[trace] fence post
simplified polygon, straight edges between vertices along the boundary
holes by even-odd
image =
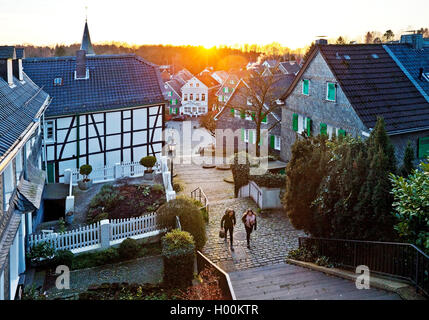
[[[100,240],[101,248],[104,249],[109,248],[110,246],[110,235],[111,231],[110,221],[107,219],[105,219],[100,221]]]
[[[121,172],[120,168],[121,170],[121,165],[120,163],[116,163],[114,166],[114,178],[117,179],[121,177],[121,173],[120,170]]]
[[[65,213],[72,212],[74,211],[74,196],[68,196],[66,197],[65,208]]]
[[[71,169],[65,169],[64,172],[64,184],[69,184],[71,180],[70,181],[72,174]]]

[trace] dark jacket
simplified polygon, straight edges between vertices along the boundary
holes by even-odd
[[[231,228],[236,224],[236,220],[235,213],[230,218],[229,214],[224,214],[224,215],[221,220],[221,228],[225,228],[227,229]]]
[[[246,220],[246,216],[247,216],[245,213],[242,217],[242,221],[245,226],[246,230],[248,228],[246,224],[245,225]],[[252,230],[256,230],[257,228],[257,219],[255,215],[255,221],[251,229]]]

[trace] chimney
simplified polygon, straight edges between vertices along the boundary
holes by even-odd
[[[17,48],[15,49],[16,53],[16,60],[13,61],[13,73],[15,77],[19,79],[20,82],[24,81],[23,74],[23,70],[22,59],[26,58],[25,57],[24,48]]]
[[[13,46],[3,46],[1,47],[0,48],[0,76],[10,85],[8,86],[12,86],[14,85],[13,78],[13,62],[16,58],[16,54],[15,49]]]
[[[407,44],[411,45],[413,49],[421,50],[423,47],[423,34],[419,33],[416,33],[412,34],[402,35],[401,38],[400,43],[403,44]]]
[[[318,39],[314,42],[318,45],[327,45],[328,43],[327,39]]]
[[[87,79],[87,73],[86,60],[87,62],[86,55],[86,51],[84,50],[78,50],[76,53],[76,68],[75,79]]]

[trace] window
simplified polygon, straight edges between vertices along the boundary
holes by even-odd
[[[199,87],[199,83],[196,83],[196,87]]]
[[[16,176],[17,186],[20,179],[21,174],[23,170],[23,156],[22,149],[20,149],[17,154],[15,158],[16,170]]]
[[[248,120],[253,120],[253,119],[252,115],[248,112],[246,112],[245,115],[245,119]]]
[[[173,105],[177,105],[177,99],[172,99],[171,101],[170,99],[170,104]]]
[[[205,107],[198,107],[198,112],[201,113],[205,113],[206,111]]]
[[[3,208],[4,206],[4,211],[7,211],[9,207],[9,202],[15,187],[14,184],[13,174],[12,163],[9,163],[3,173],[3,181],[4,197]]]
[[[223,90],[224,93],[228,93],[229,92],[229,88],[228,87],[224,87]]]
[[[236,117],[240,118],[241,116],[241,111],[236,109],[234,114],[235,116]]]
[[[56,77],[58,78],[55,78],[53,82],[54,82],[54,86],[61,86],[63,83],[63,79],[60,77]]]
[[[305,95],[309,95],[309,80],[307,79],[303,79],[302,84],[302,93]]]
[[[188,99],[188,94],[184,94],[184,101],[187,101]]]
[[[327,85],[326,100],[331,101],[335,101],[336,99],[336,86],[338,86],[334,83],[329,83],[328,81]]]
[[[320,134],[323,135],[327,135],[327,125],[325,123],[321,123],[320,126]]]
[[[281,137],[276,135],[275,137],[275,141],[274,148],[276,150],[280,150],[281,146]]]
[[[206,98],[205,94],[202,94],[201,97],[201,101],[205,101],[206,99]]]
[[[223,101],[223,96],[221,95],[218,96],[218,101],[221,102]],[[203,96],[204,96],[204,95],[203,94]]]
[[[190,83],[190,87],[193,87],[193,83]]]
[[[230,80],[230,84],[234,85],[234,80]]]
[[[263,123],[267,123],[267,115],[265,115],[261,122]],[[261,115],[262,117],[262,114]]]
[[[200,96],[197,92],[196,97],[196,101],[199,101],[200,100]]]
[[[244,129],[244,142],[249,142],[249,131],[248,129]]]
[[[190,94],[190,96],[189,100],[192,101],[194,100],[193,95],[194,94]]]
[[[429,137],[418,138],[418,158],[424,158],[428,156],[429,156]]]
[[[293,131],[296,131],[297,133],[298,129],[298,114],[293,114],[292,121],[292,127]]]
[[[44,138],[46,142],[53,142],[54,140],[54,130],[55,132],[54,125],[54,121],[50,120],[52,121],[45,121],[46,135]],[[42,129],[43,131],[43,128]]]

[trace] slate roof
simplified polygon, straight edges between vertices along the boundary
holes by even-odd
[[[412,130],[429,126],[429,104],[384,48],[382,44],[367,44],[355,45],[319,45],[315,47],[308,60],[302,68],[295,81],[283,97],[284,100],[291,93],[314,56],[320,51],[352,106],[367,128],[374,128],[378,116],[382,116],[386,124],[386,130],[391,133]]]
[[[204,74],[200,76],[195,77],[203,83],[210,89],[214,87],[220,86],[219,82],[218,82],[213,78],[212,78],[210,74]]]
[[[297,74],[299,71],[301,67],[300,66],[297,62],[293,61],[286,61],[284,62],[280,62],[279,66],[279,70],[283,68],[286,72],[287,70],[287,74]]]
[[[96,55],[87,57],[87,66],[89,70],[89,80],[74,80],[74,74],[76,67],[76,57],[35,58],[23,60],[24,71],[54,99],[45,114],[49,117],[116,109],[160,103],[165,102],[162,91],[163,83],[157,66],[133,54],[125,54],[121,55]],[[54,85],[54,78],[62,78],[62,85]]]
[[[16,59],[15,47],[11,46],[0,46],[0,59]]]
[[[24,59],[25,57],[25,53],[24,48],[15,48],[16,55],[16,59]]]
[[[399,44],[397,45],[386,45],[388,52],[390,51],[393,55],[393,58],[398,60],[400,65],[402,65],[408,73],[408,74],[420,87],[429,98],[429,81],[425,80],[426,79],[420,80],[419,75],[420,68],[423,68],[424,73],[429,73],[429,47],[425,47],[419,50],[411,48],[412,46],[405,44]]]
[[[48,94],[30,80],[30,78],[24,73],[24,83],[21,83],[18,79],[14,78],[14,82],[15,86],[12,89],[5,80],[0,76],[0,158],[10,149],[33,121],[48,98]]]

